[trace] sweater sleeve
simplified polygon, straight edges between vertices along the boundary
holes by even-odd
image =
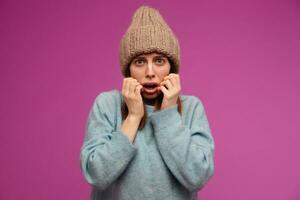
[[[161,153],[163,159],[171,172],[182,185],[190,191],[195,191],[200,190],[213,175],[214,171],[214,162],[213,158],[214,152],[214,141],[211,134],[204,108],[201,102],[198,98],[194,97],[197,101],[187,115],[191,115],[189,121],[190,121],[189,125],[185,125],[177,109],[177,105],[160,111],[155,112],[149,117],[153,126],[159,150]]]
[[[80,153],[80,166],[86,181],[102,190],[106,189],[110,184],[114,182],[125,169],[136,153],[137,149],[121,131],[119,130],[114,131],[114,124],[116,120],[112,118],[115,107],[111,105],[113,101],[109,96],[103,93],[97,96],[94,102],[89,114],[86,126],[86,131],[83,145],[82,145]]]

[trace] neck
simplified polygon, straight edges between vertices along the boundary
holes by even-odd
[[[154,105],[156,104],[157,98],[153,99],[143,99],[144,103],[147,105],[155,106]]]
[[[145,104],[157,107],[158,106],[159,108],[161,104],[163,99],[163,93],[159,94],[156,98],[152,99],[149,99],[143,98],[143,101]]]

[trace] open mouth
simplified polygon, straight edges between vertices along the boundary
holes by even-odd
[[[159,85],[157,84],[153,83],[155,84],[144,84],[143,87],[148,89],[152,89],[157,87]]]
[[[145,91],[147,93],[154,93],[158,90],[156,89],[158,86],[158,84],[154,83],[147,83],[143,85],[143,91]]]

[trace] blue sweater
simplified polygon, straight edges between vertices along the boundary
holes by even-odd
[[[197,97],[193,96],[181,95],[182,105],[182,117],[177,110],[177,105],[163,110],[155,111],[153,106],[147,105],[148,119],[144,128],[139,130],[133,143],[131,143],[121,130],[122,121],[121,112],[121,103],[123,99],[121,92],[117,90],[111,90],[99,94],[96,98],[91,109],[87,120],[85,138],[81,148],[80,159],[81,169],[87,182],[92,185],[92,190],[90,196],[91,200],[197,200],[197,191],[201,189],[213,175],[214,171],[214,140],[211,134],[209,126],[203,105]]]

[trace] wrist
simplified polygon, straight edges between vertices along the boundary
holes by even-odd
[[[162,109],[164,109],[177,105],[177,101],[169,101],[167,102],[163,102],[161,108]]]
[[[141,122],[142,116],[135,115],[131,114],[128,114],[127,118],[129,121],[138,122],[139,124],[140,120]]]

